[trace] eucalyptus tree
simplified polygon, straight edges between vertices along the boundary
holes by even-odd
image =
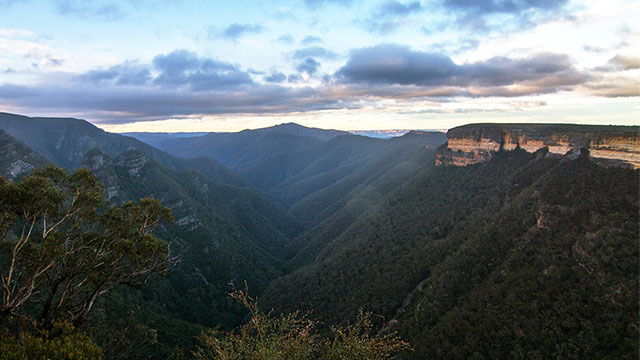
[[[172,221],[172,213],[155,199],[146,198],[112,207],[106,202],[102,185],[89,170],[79,169],[72,173],[54,166],[47,166],[16,182],[10,182],[0,177],[0,322],[4,323],[19,317],[29,318],[40,328],[50,328],[58,322],[70,322],[75,326],[81,325],[99,298],[123,285],[137,286],[145,283],[152,277],[166,273],[172,261],[167,242],[152,235],[151,231],[163,221]]]

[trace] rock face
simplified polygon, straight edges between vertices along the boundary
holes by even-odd
[[[36,152],[31,148],[14,138],[0,129],[0,175],[10,180],[14,180],[29,173],[34,169],[45,166],[48,162],[46,158]]]
[[[513,150],[519,147],[528,152],[534,152],[543,148],[548,148],[550,154],[564,155],[572,149],[587,148],[592,158],[607,165],[620,166],[628,166],[634,168],[640,168],[640,126],[609,126],[552,124],[548,125],[534,124],[472,124],[450,129],[447,134],[448,143],[441,147],[436,156],[436,165],[446,165],[463,166],[490,161],[496,152]]]

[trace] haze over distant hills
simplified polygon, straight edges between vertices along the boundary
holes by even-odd
[[[2,113],[0,119],[0,175],[14,180],[49,162],[71,169],[87,166],[105,185],[106,195],[114,204],[150,195],[172,210],[177,222],[156,232],[180,254],[182,261],[163,278],[140,290],[122,290],[102,301],[86,328],[100,345],[107,341],[95,329],[111,334],[133,329],[151,329],[157,334],[157,341],[127,358],[167,358],[194,347],[194,339],[204,327],[232,328],[242,323],[246,313],[226,297],[232,285],[248,283],[251,294],[260,298],[259,306],[276,314],[308,310],[328,327],[354,320],[361,309],[384,316],[374,325],[397,331],[415,350],[400,355],[400,359],[509,358],[634,358],[639,348],[638,312],[639,274],[640,172],[595,161],[589,149],[635,153],[638,128],[581,127],[577,141],[561,125],[534,126],[533,130],[514,125],[475,125],[453,129],[448,133],[413,131],[387,140],[288,124],[236,133],[210,133],[197,136],[158,134],[146,138],[160,149],[127,136],[104,132],[84,120],[28,117]],[[550,151],[539,144],[558,147]]]

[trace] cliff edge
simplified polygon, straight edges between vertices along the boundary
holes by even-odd
[[[490,161],[496,152],[513,150],[519,147],[528,152],[533,152],[546,147],[550,154],[564,155],[572,149],[587,148],[592,158],[606,165],[619,166],[627,166],[636,169],[640,168],[640,126],[570,125],[562,124],[470,124],[450,129],[447,133],[447,143],[440,148],[436,156],[436,165],[446,165],[463,166]]]

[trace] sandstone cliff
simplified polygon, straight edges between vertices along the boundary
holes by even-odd
[[[449,165],[462,166],[489,161],[496,152],[513,150],[518,147],[529,152],[534,152],[542,148],[548,148],[550,154],[556,154],[563,155],[573,149],[585,148],[589,150],[590,156],[594,159],[608,165],[622,165],[640,169],[640,126],[609,126],[552,124],[548,125],[536,124],[471,124],[450,129],[447,134],[447,144],[443,145],[436,155],[436,165]]]

